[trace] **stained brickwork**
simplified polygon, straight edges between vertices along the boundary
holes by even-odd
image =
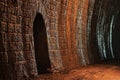
[[[0,78],[2,79],[0,80],[24,80],[26,78],[37,75],[36,65],[34,57],[33,45],[32,40],[33,42],[32,35],[32,22],[33,22],[31,18],[32,18],[32,13],[33,11],[28,8],[31,8],[32,2],[30,1],[12,1],[3,0],[1,1],[0,2],[0,6],[1,6],[0,10],[1,20],[1,28],[0,32],[2,36],[1,40],[4,47],[5,48],[1,50],[0,53],[4,53],[5,54],[1,54],[1,58],[2,56],[4,60],[2,60],[0,68],[1,67],[2,67],[1,70],[3,67],[3,71],[0,71],[1,72],[3,72],[0,74],[6,74]],[[2,51],[3,50],[5,51]]]
[[[53,72],[68,71],[72,69],[77,68],[83,65],[89,64],[89,58],[87,50],[87,36],[86,32],[87,28],[86,29],[87,23],[87,17],[89,2],[88,0],[10,0],[12,1],[5,0],[1,0],[0,3],[0,80],[22,80],[29,79],[29,78],[37,76],[38,74],[35,56],[33,32],[33,23],[35,19],[36,14],[39,13],[43,16],[45,24],[47,35],[48,49],[51,66],[51,71]]]
[[[88,5],[89,1],[87,0],[82,0],[80,1],[79,2],[78,9],[77,18],[77,22],[76,29],[77,27],[76,32],[76,37],[77,47],[77,51],[79,58],[80,64],[83,65],[89,64],[89,59],[87,49],[87,36],[86,32],[87,34],[86,30],[87,32],[86,28],[87,30],[86,24],[87,26],[87,15],[88,11],[87,13],[88,9]]]

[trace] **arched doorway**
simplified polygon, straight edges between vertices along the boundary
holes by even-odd
[[[48,49],[47,37],[45,23],[43,17],[40,13],[37,13],[33,24],[33,30],[34,42],[35,54],[36,60],[38,71],[39,74],[48,73],[50,72],[47,70],[51,68],[49,56]]]

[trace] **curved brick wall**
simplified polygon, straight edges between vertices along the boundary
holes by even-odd
[[[118,0],[116,0],[112,7],[110,7],[112,4],[113,0],[109,1],[109,0],[104,1],[102,0],[8,0],[1,0],[0,3],[0,80],[25,80],[34,77],[38,75],[38,68],[36,62],[34,42],[33,29],[33,25],[37,13],[40,13],[44,20],[45,24],[47,39],[46,38],[48,45],[48,50],[50,62],[51,72],[66,72],[79,67],[89,64],[96,63],[102,60],[101,57],[100,53],[102,54],[103,50],[99,51],[99,49],[103,49],[104,48],[102,44],[102,43],[98,46],[99,37],[101,37],[99,35],[106,36],[106,35],[111,33],[107,30],[111,27],[107,27],[108,28],[104,30],[108,31],[108,33],[106,32],[102,35],[102,33],[100,33],[96,36],[97,32],[96,29],[100,29],[98,31],[102,32],[101,28],[97,25],[103,22],[101,16],[104,16],[104,11],[107,17],[103,18],[107,21],[103,24],[100,24],[100,26],[105,26],[108,22],[111,26],[110,22],[114,22],[116,24],[116,28],[114,30],[113,35],[115,36],[114,43],[114,47],[115,55],[118,56],[119,48],[115,49],[115,47],[119,47],[116,42],[117,42],[117,37],[119,37],[118,33],[116,31],[118,28],[119,24],[119,19],[115,16],[114,16],[117,22],[113,21],[112,15],[118,15],[119,13],[119,7]],[[107,43],[107,38],[105,37],[105,45],[109,45]],[[106,46],[106,50],[108,51],[111,47]],[[106,11],[111,11],[111,13],[110,14]],[[114,12],[114,7],[117,12]],[[109,53],[107,53],[107,54],[110,58]],[[98,11],[102,9],[102,12]],[[108,2],[108,6],[106,6],[107,4]],[[109,43],[112,41],[108,41]],[[108,21],[106,20],[109,19]]]
[[[17,1],[9,1],[3,0],[1,1],[0,2],[0,14],[1,18],[0,22],[1,26],[0,37],[1,42],[0,43],[1,45],[0,50],[1,64],[0,68],[4,70],[5,70],[5,73],[1,72],[1,78],[2,79],[3,78],[7,80],[7,77],[10,77],[10,79],[17,80],[23,80],[23,79],[35,76],[38,74],[37,69],[35,55],[34,47],[33,30],[33,23],[35,19],[36,13],[40,13],[42,15],[45,22],[48,46],[49,57],[51,65],[51,68],[52,72],[64,71],[68,71],[72,69],[77,68],[83,65],[89,64],[89,61],[87,49],[87,36],[86,32],[87,20],[87,12],[89,3],[88,0],[70,0],[53,1],[43,0]],[[10,71],[6,73],[7,68],[9,68],[9,70]],[[9,72],[12,73],[14,73],[10,75],[9,76]],[[4,76],[2,76],[2,74],[8,74]]]

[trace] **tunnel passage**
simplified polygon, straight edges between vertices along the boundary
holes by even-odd
[[[119,54],[120,50],[120,23],[119,25],[120,21],[120,7],[119,9],[120,5],[119,0],[113,1],[115,0],[96,0],[94,5],[94,9],[93,11],[91,25],[90,38],[89,43],[90,41],[91,52],[93,56],[93,58],[95,62],[97,61],[101,62],[102,61],[111,61],[109,62],[116,61],[116,59],[119,63],[120,57],[120,52]]]
[[[118,15],[116,15],[115,19],[116,20],[114,24],[115,24],[113,29],[113,52],[114,52],[114,55],[117,59],[120,59],[120,12],[118,13]],[[120,11],[120,10],[119,10]]]
[[[51,68],[49,56],[48,49],[47,37],[45,23],[43,17],[40,13],[37,13],[34,21],[33,28],[34,43],[35,53],[36,61],[39,75],[40,74],[49,73],[48,69],[50,69]]]

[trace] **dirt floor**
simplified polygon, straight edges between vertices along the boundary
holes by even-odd
[[[120,66],[116,65],[106,64],[98,64],[96,65],[90,65],[79,69],[73,70],[66,74],[58,74],[60,73],[52,74],[45,75],[41,75],[35,80],[120,80]]]

